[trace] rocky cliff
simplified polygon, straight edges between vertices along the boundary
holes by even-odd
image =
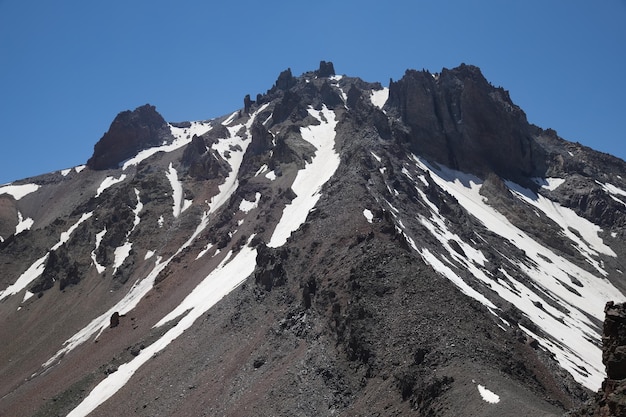
[[[571,417],[591,416],[596,417],[620,417],[626,415],[626,304],[616,304],[610,301],[605,308],[606,317],[604,323],[603,338],[602,360],[606,367],[606,377],[601,388],[593,400],[577,411],[567,414]]]
[[[87,162],[87,166],[93,169],[98,170],[117,168],[121,162],[137,154],[140,150],[165,143],[171,142],[173,138],[166,122],[153,105],[146,104],[132,111],[128,110],[118,114],[105,134],[95,145],[93,155]]]

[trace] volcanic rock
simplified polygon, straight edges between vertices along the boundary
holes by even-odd
[[[496,88],[487,82],[477,66],[462,65],[452,70],[444,69],[439,75],[424,71],[408,70],[400,81],[390,83],[387,108],[397,112],[409,129],[405,137],[412,151],[455,169],[483,176],[491,172],[526,185],[528,176],[543,176],[546,169],[545,155],[531,138],[531,128],[523,111],[512,102],[507,91],[501,88]]]
[[[87,162],[87,166],[95,170],[101,170],[117,168],[123,161],[135,155],[142,149],[167,143],[173,140],[168,124],[152,105],[147,104],[132,111],[127,110],[118,114],[112,123],[109,129],[94,147],[94,153]]]

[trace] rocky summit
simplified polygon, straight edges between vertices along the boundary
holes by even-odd
[[[0,415],[5,416],[265,416],[503,416],[622,415],[625,371],[626,297],[626,162],[559,137],[556,131],[531,125],[505,89],[491,85],[476,66],[465,65],[435,73],[411,70],[388,86],[336,73],[333,63],[321,61],[319,69],[296,76],[287,68],[266,92],[242,98],[242,108],[209,120],[166,122],[151,104],[118,115],[85,164],[0,186]]]

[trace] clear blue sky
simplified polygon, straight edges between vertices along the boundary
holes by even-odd
[[[555,129],[562,137],[626,159],[626,0],[465,1],[364,1],[318,0],[309,2],[240,0],[235,2],[135,0],[129,1],[59,1],[0,0],[0,183],[82,164],[90,157],[94,146],[118,112],[151,102],[167,121],[199,120],[220,116],[243,106],[243,96],[269,90],[281,70],[290,67],[295,75],[317,68],[321,59],[333,61],[337,72],[387,84],[390,78],[399,79],[407,68],[436,72],[463,63],[478,65],[489,81],[510,91],[513,101],[524,109],[530,122]]]

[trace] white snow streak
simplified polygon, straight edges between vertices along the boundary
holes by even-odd
[[[306,164],[305,168],[299,171],[291,187],[297,196],[285,208],[281,218],[273,233],[268,246],[273,247],[282,246],[293,231],[297,230],[306,219],[309,212],[315,205],[321,196],[321,188],[332,176],[341,162],[338,153],[334,150],[335,138],[336,117],[333,111],[328,109],[324,106],[321,111],[322,117],[312,108],[307,109],[309,113],[320,121],[320,125],[301,128],[301,134],[303,139],[315,146],[317,150],[311,163]]]
[[[465,294],[478,301],[482,304],[494,310],[498,309],[495,305],[481,294],[475,290],[466,283],[453,271],[426,248],[419,251],[423,259],[437,271],[447,278],[452,282]]]
[[[105,271],[106,267],[105,267],[97,262],[96,253],[101,243],[103,238],[107,231],[106,226],[102,231],[97,233],[96,235],[96,239],[95,248],[91,253],[91,258],[95,267],[96,267],[97,272],[100,274]]]
[[[603,188],[605,192],[609,193],[612,199],[626,206],[626,192],[612,184],[608,183],[604,184],[597,181],[596,182]]]
[[[186,330],[200,317],[221,299],[235,288],[253,272],[256,264],[256,250],[246,245],[228,264],[223,262],[204,279],[183,301],[180,305],[162,319],[155,327],[163,324],[185,314],[179,322],[156,341],[141,351],[133,360],[119,366],[117,371],[109,375],[93,389],[85,399],[73,410],[69,413],[68,417],[86,416],[123,387],[140,367],[182,334]]]
[[[48,257],[49,252],[36,261],[23,273],[20,276],[15,283],[11,285],[4,290],[0,292],[0,300],[17,293],[25,288],[42,274],[45,268],[45,263]],[[90,218],[93,214],[93,211],[82,215],[80,219],[65,232],[62,232],[59,241],[50,250],[54,251],[67,242],[73,233],[80,224]]]
[[[111,176],[107,176],[102,182],[98,188],[96,193],[96,197],[99,197],[103,191],[115,184],[124,181],[126,177],[126,174],[122,174],[119,178],[115,178]]]
[[[182,183],[178,179],[177,171],[170,162],[168,173],[167,171],[166,175],[169,181],[173,190],[173,208],[172,206],[173,215],[176,219],[184,210],[190,206],[191,202],[188,200],[183,200],[183,192]]]
[[[517,197],[540,210],[558,224],[562,228],[561,232],[571,240],[576,243],[576,249],[601,273],[605,276],[609,274],[603,269],[598,261],[592,258],[600,253],[614,257],[617,256],[613,250],[605,244],[598,234],[602,229],[588,220],[579,216],[571,209],[562,206],[546,198],[520,186],[510,181],[506,181],[506,185]],[[571,230],[572,228],[579,232],[583,239]]]
[[[79,226],[82,223],[88,219],[93,215],[93,212],[89,212],[83,214],[79,220],[65,232],[62,232],[60,238],[59,242],[52,247],[51,250],[54,251],[67,242],[71,236],[71,235]]]
[[[430,172],[431,178],[443,189],[454,197],[469,212],[493,232],[498,234],[523,251],[531,261],[510,259],[511,264],[518,268],[532,280],[532,285],[523,284],[507,273],[505,268],[500,268],[507,280],[493,279],[475,263],[456,258],[479,280],[501,297],[515,305],[539,327],[546,335],[550,335],[550,340],[542,339],[523,328],[527,334],[540,340],[544,346],[552,352],[561,366],[569,372],[578,382],[595,391],[603,380],[604,372],[599,345],[599,330],[589,316],[595,317],[600,323],[604,317],[603,308],[607,300],[623,301],[624,297],[608,280],[593,275],[553,252],[510,223],[504,216],[485,203],[479,192],[482,182],[478,178],[445,168],[435,169],[419,158],[414,157],[417,166]],[[547,297],[556,299],[567,311],[564,313],[552,307],[546,302],[539,302]],[[580,219],[571,218],[575,227],[584,224]],[[445,230],[434,234],[443,238],[447,234]],[[464,251],[469,246],[462,245]],[[575,285],[572,278],[577,280]]]
[[[48,253],[36,261],[17,279],[15,283],[6,288],[5,290],[0,292],[0,300],[17,293],[28,286],[32,282],[42,274],[45,268],[45,263],[48,257]]]
[[[10,185],[0,186],[0,194],[8,194],[13,196],[15,200],[19,200],[29,194],[37,191],[40,186],[31,182],[30,184],[16,185]]]

